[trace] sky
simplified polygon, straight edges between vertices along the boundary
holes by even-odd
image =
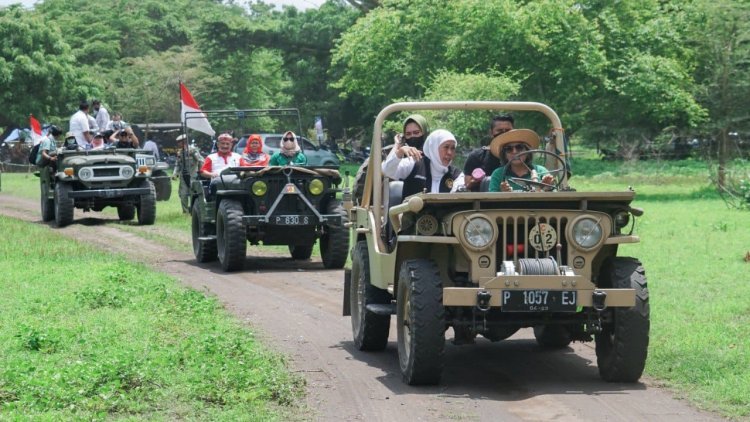
[[[313,7],[317,7],[321,5],[325,0],[265,0],[265,3],[275,4],[279,8],[283,5],[291,5],[297,8],[302,10]],[[41,0],[0,0],[0,7],[7,6],[11,4],[20,3],[27,7],[31,6],[35,3],[39,2]]]

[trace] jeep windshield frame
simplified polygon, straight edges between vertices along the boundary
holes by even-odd
[[[547,117],[550,121],[554,138],[549,147],[557,150],[556,152],[563,160],[567,160],[567,150],[564,137],[564,130],[560,119],[555,111],[545,104],[534,102],[491,101],[442,101],[438,102],[404,102],[394,103],[382,109],[375,120],[371,147],[371,151],[382,151],[382,145],[383,123],[392,114],[405,111],[442,110],[468,111],[497,110],[538,112]],[[382,210],[383,200],[383,183],[381,165],[383,160],[381,154],[370,154],[369,161],[369,169],[366,175],[361,207],[367,209],[372,204],[372,214],[376,222],[382,221],[382,212],[388,213],[388,210]],[[568,173],[562,175],[560,190],[568,189]],[[376,238],[379,239],[380,224],[375,224]],[[487,192],[463,194],[467,195],[486,196]]]

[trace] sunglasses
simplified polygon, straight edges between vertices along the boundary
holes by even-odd
[[[507,145],[502,149],[506,152],[517,151],[522,152],[528,150],[528,147],[524,144],[515,144],[513,145]]]
[[[286,137],[288,138],[283,138],[283,141],[287,142],[291,142],[294,141],[294,138],[292,138]]]

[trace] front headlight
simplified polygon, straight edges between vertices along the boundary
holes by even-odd
[[[483,217],[468,218],[463,229],[463,236],[468,246],[477,250],[484,249],[490,246],[495,237],[495,227],[490,221]]]
[[[125,179],[129,179],[133,177],[135,171],[132,167],[126,166],[124,166],[120,168],[120,176]]]
[[[78,172],[78,176],[81,180],[85,181],[90,180],[93,176],[93,171],[92,169],[88,167],[83,167],[85,168],[81,168]]]
[[[603,236],[603,230],[598,221],[591,217],[582,217],[575,221],[572,228],[573,242],[579,249],[588,250],[599,244]]]
[[[252,184],[251,189],[254,195],[258,196],[262,196],[266,194],[267,190],[267,184],[263,181],[258,180],[260,181],[256,181]]]
[[[324,183],[319,179],[314,179],[309,183],[308,188],[309,192],[313,195],[320,195],[323,191],[325,187]]]

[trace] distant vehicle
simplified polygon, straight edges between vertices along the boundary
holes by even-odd
[[[327,149],[315,146],[311,141],[304,137],[298,136],[298,142],[303,152],[307,158],[308,166],[339,166],[340,162],[337,156],[332,152]],[[270,155],[280,151],[280,144],[283,134],[260,134],[263,141],[263,151]],[[242,136],[235,147],[234,151],[240,154],[244,151],[249,134]]]

